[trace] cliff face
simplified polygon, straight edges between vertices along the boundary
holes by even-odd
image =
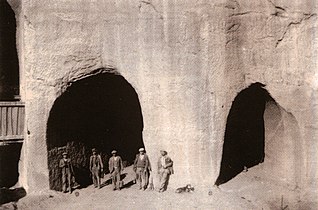
[[[237,69],[244,78],[245,84],[260,82],[266,85],[266,89],[276,102],[272,103],[267,103],[264,115],[265,131],[265,150],[264,173],[277,179],[288,181],[300,186],[315,181],[317,164],[317,153],[314,148],[317,148],[317,125],[316,121],[317,115],[317,97],[316,93],[317,87],[317,2],[311,1],[300,2],[278,1],[256,1],[251,4],[243,1],[232,1],[230,14],[228,19],[226,32],[227,36],[226,47],[226,54],[230,55],[226,62],[231,62],[230,68],[226,68],[230,73]]]
[[[66,91],[68,87],[77,81],[93,75],[114,72],[123,76],[136,92],[140,103],[143,120],[143,128],[142,137],[144,145],[154,166],[160,149],[165,149],[174,161],[175,174],[171,179],[171,186],[183,185],[187,183],[213,185],[218,177],[220,171],[227,118],[233,102],[238,93],[253,83],[260,82],[275,101],[266,104],[264,119],[264,135],[265,149],[264,172],[298,185],[316,181],[317,141],[317,61],[317,1],[298,2],[257,0],[252,2],[223,0],[213,1],[105,1],[101,0],[87,1],[59,0],[53,2],[48,0],[26,0],[19,5],[14,1],[9,1],[16,12],[18,29],[17,33],[21,80],[21,95],[26,104],[26,138],[23,146],[20,181],[30,191],[49,188],[49,181],[47,139],[48,120],[54,101]],[[288,173],[280,173],[286,168],[296,168]],[[103,91],[92,93],[102,95]]]

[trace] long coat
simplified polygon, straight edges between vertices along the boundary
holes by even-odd
[[[173,166],[173,162],[171,158],[167,156],[165,156],[165,163],[166,169],[170,170],[169,171],[169,174],[173,174],[174,173]],[[158,160],[158,170],[159,172],[161,168],[163,168],[161,161],[162,155]]]

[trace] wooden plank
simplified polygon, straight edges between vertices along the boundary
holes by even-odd
[[[11,136],[13,135],[12,126],[12,106],[8,106],[7,109],[7,127],[6,125],[7,129],[7,136]]]
[[[19,124],[18,135],[23,135],[24,133],[24,122],[25,112],[25,108],[23,107],[19,107],[19,120],[18,118]]]
[[[0,141],[6,141],[6,139],[11,141],[17,138],[19,139],[23,139],[24,131],[25,108],[23,103],[19,101],[0,101]]]
[[[6,123],[7,119],[6,118],[7,114],[6,109],[7,111],[7,107],[2,107],[2,119],[1,117],[2,121],[1,125],[2,129],[1,136],[6,136],[6,129],[7,131],[6,126],[7,124]]]
[[[13,139],[11,140],[6,140],[4,141],[0,140],[0,145],[6,145],[19,143],[23,143],[23,139]]]
[[[16,106],[14,107],[19,106],[24,106],[24,103],[19,101],[0,101],[0,106]]]
[[[0,136],[2,136],[2,107],[0,107]]]
[[[0,141],[12,140],[19,139],[23,139],[23,135],[8,135],[6,136],[0,136]]]
[[[17,135],[18,133],[18,111],[19,107],[12,107],[12,131],[13,135]]]

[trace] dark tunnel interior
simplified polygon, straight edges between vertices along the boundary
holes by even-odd
[[[16,23],[15,14],[6,0],[1,0],[0,3],[0,100],[15,100],[15,95],[19,95],[19,65],[16,44]]]
[[[0,187],[8,187],[8,188],[13,186],[17,183],[19,175],[18,169],[18,165],[20,158],[20,153],[22,145],[22,143],[14,143],[12,144],[11,144],[0,146]]]
[[[18,100],[14,97],[19,94],[19,65],[17,52],[16,39],[16,23],[15,14],[11,7],[6,0],[0,0],[0,101],[13,101]],[[19,175],[18,166],[22,145],[21,143],[14,143],[14,140],[13,143],[7,143],[1,144],[0,149],[0,187],[6,187],[8,188],[13,186],[17,183]],[[2,116],[2,122],[1,124],[5,124],[6,122]],[[3,133],[1,137],[7,137]],[[3,130],[3,125],[1,125]],[[0,196],[1,198],[1,191]]]
[[[265,103],[273,99],[261,83],[254,83],[239,93],[234,100],[227,118],[222,157],[220,173],[215,184],[218,185],[225,183],[230,180],[243,171],[244,167],[250,168],[264,161],[265,153],[265,132],[263,115],[265,110]]]
[[[69,153],[74,166],[76,181],[83,186],[91,183],[88,169],[88,162],[91,149],[95,147],[101,153],[106,170],[109,156],[114,148],[127,164],[132,163],[139,148],[144,146],[142,137],[143,123],[141,108],[137,94],[134,89],[122,76],[108,73],[87,77],[72,84],[55,102],[50,112],[47,128],[47,144],[49,153],[48,162],[50,173],[50,181],[51,189],[60,189],[58,179],[59,175],[58,168],[58,161],[61,157],[61,152],[66,149]]]

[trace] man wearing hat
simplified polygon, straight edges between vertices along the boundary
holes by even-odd
[[[68,158],[68,154],[67,152],[63,152],[63,158],[60,160],[59,165],[60,169],[61,167],[62,175],[62,189],[64,193],[66,193],[68,188],[69,193],[71,193],[71,182],[73,173],[73,169],[70,158]]]
[[[173,162],[171,158],[167,156],[167,152],[165,150],[161,150],[160,152],[161,156],[158,161],[158,169],[159,179],[160,185],[159,192],[164,192],[167,188],[168,183],[170,176],[170,175],[174,173],[173,168]]]
[[[90,157],[90,169],[92,176],[93,183],[95,188],[97,188],[95,187],[101,188],[101,174],[103,171],[103,163],[100,155],[96,153],[98,152],[97,151],[94,147],[92,150],[92,155]]]
[[[135,159],[133,168],[136,174],[137,185],[138,183],[140,191],[141,189],[145,190],[147,187],[148,183],[149,171],[151,171],[151,168],[149,159],[147,155],[146,153],[145,155],[145,150],[144,148],[140,148],[139,150],[139,154],[137,154]]]
[[[112,156],[109,160],[109,171],[111,175],[112,178],[113,190],[120,190],[120,179],[121,171],[124,170],[124,169],[121,157],[119,156],[117,156],[117,152],[118,151],[114,150],[111,152]]]

